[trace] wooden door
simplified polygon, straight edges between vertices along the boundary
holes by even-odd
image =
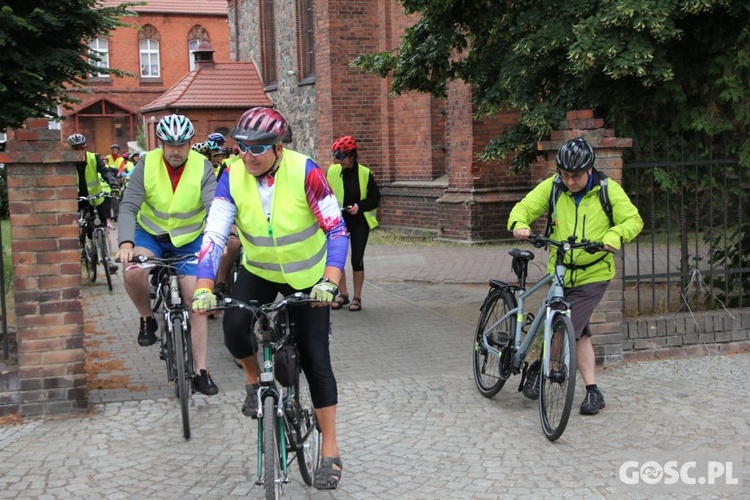
[[[93,118],[94,138],[88,138],[88,150],[100,154],[106,162],[106,155],[110,154],[110,146],[114,141],[114,128],[112,118]]]

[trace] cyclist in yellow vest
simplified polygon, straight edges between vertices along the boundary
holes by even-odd
[[[309,292],[312,298],[321,301],[310,307],[296,307],[289,311],[295,323],[301,363],[309,385],[322,436],[322,460],[313,485],[319,489],[336,489],[342,469],[336,437],[337,386],[330,360],[329,339],[330,304],[335,299],[348,248],[348,236],[338,205],[322,171],[311,158],[286,148],[281,142],[289,125],[279,111],[269,108],[252,108],[242,115],[231,134],[240,149],[241,162],[233,162],[220,180],[205,231],[199,264],[197,288],[193,301],[194,310],[207,310],[217,303],[213,292],[216,274],[232,223],[236,221],[237,229],[244,251],[243,266],[233,286],[231,296],[244,302],[256,300],[263,304],[273,301],[279,292],[286,295],[299,291]],[[225,311],[223,324],[226,345],[233,356],[242,364],[247,376],[246,397],[241,410],[244,415],[257,419],[259,390],[256,358],[257,342],[252,332],[253,318],[245,310],[234,309]]]
[[[87,140],[84,135],[77,133],[69,136],[67,141],[73,150],[84,152],[84,161],[76,162],[76,173],[78,185],[78,197],[93,196],[103,192],[102,186],[106,185],[110,190],[118,188],[117,182],[112,172],[98,154],[86,151]],[[101,197],[93,202],[93,206],[97,211],[101,223],[111,229],[111,209],[108,198]],[[90,202],[79,202],[79,210],[85,207],[92,209]],[[111,272],[117,272],[118,266],[113,262],[108,263]]]
[[[156,134],[163,146],[147,153],[134,169],[120,208],[118,257],[123,262],[129,262],[137,254],[162,257],[166,251],[176,256],[198,254],[205,220],[213,199],[216,183],[210,163],[201,155],[191,150],[190,142],[195,133],[193,125],[186,116],[174,114],[163,117],[156,126]],[[124,274],[126,291],[141,315],[138,343],[142,346],[152,346],[157,340],[156,333],[158,325],[150,310],[149,269],[130,265]],[[192,349],[196,374],[193,383],[194,390],[210,396],[220,391],[207,371],[207,317],[190,311]],[[187,262],[179,266],[181,293],[187,300],[194,295],[196,280],[196,264]]]
[[[380,202],[380,191],[369,168],[358,163],[358,148],[355,139],[350,136],[343,136],[333,142],[331,154],[336,162],[330,166],[327,172],[327,179],[334,191],[350,235],[352,272],[354,289],[349,311],[360,311],[362,307],[361,298],[365,274],[363,261],[370,230],[378,226],[375,214]],[[342,274],[340,284],[340,294],[331,309],[340,309],[349,302],[345,274]]]
[[[111,152],[106,158],[107,165],[113,168],[117,169],[118,173],[121,173],[125,165],[125,160],[119,153],[121,148],[119,144],[115,143],[110,146]]]

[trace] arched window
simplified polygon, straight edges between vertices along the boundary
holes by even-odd
[[[210,41],[208,34],[203,26],[195,25],[190,31],[188,35],[188,44],[189,66],[190,71],[195,70],[195,64],[194,51],[201,40]]]
[[[89,64],[98,68],[109,68],[109,57],[108,40],[105,38],[96,38],[89,41]],[[108,73],[93,73],[91,77],[108,77]]]
[[[159,37],[157,30],[152,25],[144,25],[139,34],[140,72],[141,78],[160,78]]]

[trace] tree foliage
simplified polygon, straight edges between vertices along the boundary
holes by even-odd
[[[69,90],[84,87],[90,74],[109,74],[115,76],[124,76],[125,72],[115,69],[99,68],[92,65],[90,59],[97,61],[99,57],[89,52],[88,41],[95,38],[105,36],[118,27],[128,25],[121,21],[122,17],[136,15],[127,8],[144,3],[125,3],[115,7],[100,7],[95,0],[6,0],[0,4],[0,132],[10,126],[16,128],[22,125],[26,119],[46,116],[57,117],[57,105],[68,106],[79,101],[70,95]]]
[[[521,166],[534,157],[536,140],[545,139],[571,109],[592,109],[622,136],[648,131],[672,133],[695,132],[711,137],[723,136],[733,138],[741,164],[750,167],[750,3],[731,0],[580,0],[564,2],[549,0],[401,0],[407,13],[420,16],[393,51],[359,56],[353,64],[361,69],[384,76],[392,74],[392,92],[396,95],[411,91],[427,92],[445,98],[447,81],[460,79],[474,87],[474,106],[478,116],[490,115],[501,109],[519,109],[521,123],[490,143],[484,157],[501,158],[514,151],[517,166]]]

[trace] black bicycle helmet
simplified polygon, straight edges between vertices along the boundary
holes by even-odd
[[[568,172],[579,172],[586,171],[593,167],[595,159],[595,154],[591,145],[583,137],[579,137],[566,142],[559,150],[556,157],[556,164],[559,169]]]
[[[110,147],[110,149],[121,149],[119,144],[115,143],[113,143]]]
[[[86,137],[81,134],[78,133],[70,135],[67,139],[67,142],[72,146],[77,146],[84,145],[88,142],[87,141]]]
[[[238,121],[231,134],[234,139],[237,140],[273,145],[282,141],[286,134],[288,125],[284,117],[277,111],[271,108],[261,107],[256,107],[250,109],[243,114]]]

